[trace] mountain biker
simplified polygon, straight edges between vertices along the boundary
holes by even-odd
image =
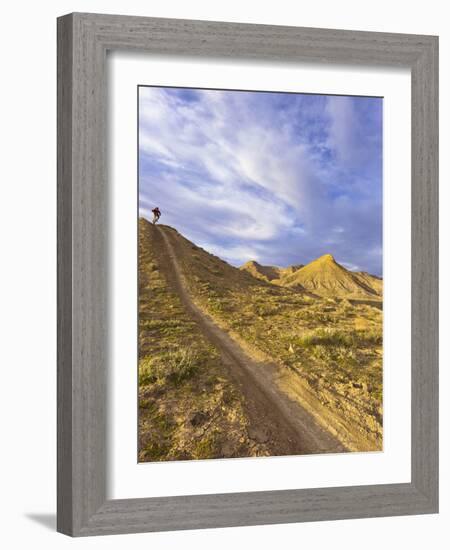
[[[153,215],[154,215],[152,223],[155,224],[159,219],[161,215],[161,212],[158,207],[155,207],[152,211]]]

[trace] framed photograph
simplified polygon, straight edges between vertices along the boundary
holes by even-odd
[[[438,37],[72,13],[58,19],[58,531],[77,536],[433,513],[438,512]]]

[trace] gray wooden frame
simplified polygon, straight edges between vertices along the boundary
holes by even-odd
[[[75,13],[58,18],[58,485],[57,527],[60,532],[75,536],[296,522],[379,516],[434,513],[438,511],[438,102],[438,37],[428,36],[348,31]],[[108,189],[106,153],[106,51],[124,49],[164,54],[328,63],[401,66],[410,68],[412,74],[412,483],[380,485],[118,500],[107,500],[106,411],[106,388],[108,328]]]

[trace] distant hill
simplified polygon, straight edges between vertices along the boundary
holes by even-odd
[[[323,296],[328,296],[359,298],[368,298],[377,299],[381,298],[383,284],[382,279],[366,272],[351,272],[337,262],[331,254],[326,254],[306,265],[294,265],[284,268],[262,265],[253,260],[247,262],[238,269],[251,274],[254,278],[292,289],[305,290]]]
[[[238,269],[246,271],[256,278],[267,281],[271,281],[280,277],[280,268],[275,266],[268,266],[262,265],[255,261],[253,260],[247,262]]]
[[[256,278],[262,280],[279,284],[287,277],[294,273],[303,266],[301,264],[289,266],[285,268],[274,266],[268,266],[262,265],[255,261],[251,260],[242,265],[239,269],[243,271],[246,271]]]
[[[351,272],[338,263],[331,254],[325,254],[303,267],[284,279],[283,286],[292,287],[298,286],[320,295],[345,297],[381,297],[382,289],[382,280],[365,272]]]

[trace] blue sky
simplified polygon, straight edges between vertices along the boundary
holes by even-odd
[[[235,266],[252,259],[264,264],[284,266],[308,262],[325,253],[330,253],[347,268],[382,274],[382,99],[342,96],[139,87],[139,214],[151,220],[151,209],[158,205],[162,212],[161,222],[172,226],[189,239]]]

